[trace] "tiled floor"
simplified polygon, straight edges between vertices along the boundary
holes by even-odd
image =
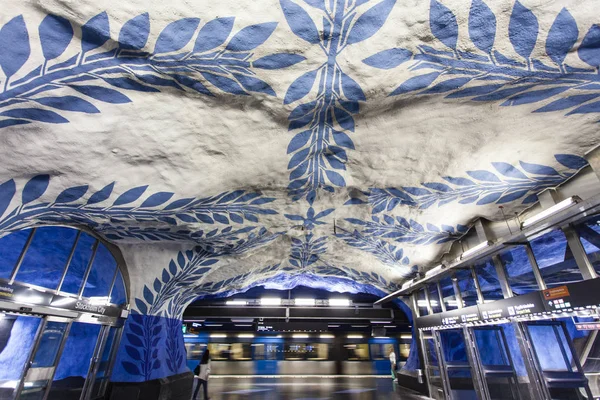
[[[277,379],[255,378],[212,378],[209,382],[209,395],[212,400],[240,400],[244,399],[259,400],[363,400],[390,399],[419,400],[427,398],[413,394],[409,391],[401,389],[389,379],[359,378],[312,378],[281,378]],[[199,400],[203,399],[202,390],[198,396]]]

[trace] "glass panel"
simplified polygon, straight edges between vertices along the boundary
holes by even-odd
[[[96,241],[96,239],[89,235],[82,232],[78,241],[74,255],[69,266],[62,286],[60,290],[67,293],[78,294],[81,287],[88,264],[92,254],[93,246]]]
[[[42,227],[37,229],[30,247],[27,251],[20,269],[16,277],[16,281],[27,283],[51,289],[56,289],[64,271],[77,234],[77,230],[61,227]]]
[[[527,253],[525,246],[515,246],[499,254],[501,261],[504,265],[507,272],[509,284],[515,295],[520,295],[539,290]]]
[[[500,328],[474,328],[474,334],[477,346],[479,350],[481,361],[484,366],[504,365],[509,365],[506,349],[501,336]]]
[[[600,215],[597,215],[576,226],[576,230],[589,260],[593,266],[596,272],[600,273]]]
[[[345,344],[344,346],[346,350],[346,359],[350,361],[360,361],[369,360],[369,351],[368,344]]]
[[[0,238],[0,278],[5,279],[9,279],[10,275],[27,240],[31,231],[30,229],[16,232]]]
[[[101,325],[74,322],[71,328],[55,374],[53,382],[48,399],[57,400],[61,400],[66,398],[80,395],[86,380],[91,361],[100,331]]]
[[[121,273],[122,272],[118,271],[113,290],[111,294],[111,303],[121,305],[126,303],[126,296],[123,278]]]
[[[541,272],[544,281],[549,288],[583,280],[582,276],[571,251],[567,244],[567,240],[563,232],[559,230],[555,230],[536,239],[531,242],[532,249]]]
[[[35,340],[35,336],[42,318],[26,316],[5,315],[2,318],[0,313],[0,400],[12,399],[14,390],[18,385],[23,370],[27,362]]]
[[[454,291],[453,283],[451,277],[447,277],[440,281],[440,286],[442,291],[442,295],[447,311],[458,309],[458,305]]]
[[[455,276],[457,280],[458,286],[462,296],[463,303],[466,307],[476,305],[478,299],[474,281],[470,269],[460,269],[456,271]]]
[[[115,340],[116,333],[119,328],[111,327],[109,330],[102,353],[101,357],[99,359],[99,363],[97,372],[91,394],[92,399],[102,396],[103,387],[103,383],[109,379],[108,372],[110,365],[110,358],[112,350]]]
[[[561,326],[551,325],[528,325],[528,330],[531,337],[533,346],[543,372],[544,371],[570,371],[570,353],[558,331],[562,330]]]
[[[425,338],[426,355],[427,357],[428,364],[434,366],[438,366],[438,359],[433,338]]]
[[[90,297],[107,296],[110,290],[116,266],[116,261],[108,249],[104,245],[100,244],[98,247],[91,271],[85,286],[83,296],[88,298]]]
[[[427,301],[425,296],[425,292],[424,287],[417,292],[417,306],[419,310],[419,315],[422,316],[427,316],[428,314]]]
[[[445,330],[439,332],[443,356],[446,363],[448,377],[453,396],[453,398],[462,399],[476,399],[473,381],[465,347],[465,341],[461,330]]]
[[[476,265],[475,269],[479,284],[483,295],[484,301],[496,301],[494,300],[504,299],[494,264],[492,260],[489,260],[484,263]]]
[[[428,286],[429,292],[429,298],[433,313],[441,313],[442,311],[439,294],[438,293],[437,284],[433,284]]]
[[[46,324],[42,333],[40,342],[35,354],[31,368],[28,371],[24,381],[23,388],[21,392],[20,399],[35,400],[42,398],[53,374],[55,367],[59,349],[68,326],[66,322],[49,321]]]

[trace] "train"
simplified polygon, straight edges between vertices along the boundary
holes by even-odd
[[[187,364],[191,371],[197,366],[205,349],[209,348],[211,357],[211,375],[263,376],[293,376],[372,375],[390,375],[389,353],[393,348],[398,362],[398,368],[402,367],[408,358],[412,338],[410,333],[387,337],[372,337],[365,333],[291,333],[269,334],[245,332],[193,332],[189,331],[184,334],[184,340],[187,353]]]

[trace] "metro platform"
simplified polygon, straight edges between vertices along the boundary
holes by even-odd
[[[240,400],[244,399],[261,400],[346,400],[365,400],[394,399],[419,400],[428,398],[419,395],[409,389],[403,388],[394,383],[390,377],[315,377],[317,376],[266,378],[231,376],[216,376],[209,379],[209,395],[211,400]],[[198,395],[197,399],[203,399],[202,390]]]

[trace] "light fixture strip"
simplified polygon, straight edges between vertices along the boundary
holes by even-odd
[[[473,254],[477,253],[491,245],[491,241],[487,241],[479,244],[474,247],[469,249],[461,254],[461,259],[469,256]]]
[[[532,225],[546,218],[550,217],[550,216],[567,208],[572,205],[577,203],[577,200],[575,196],[568,198],[541,212],[529,218],[522,223],[522,226],[525,227]]]

